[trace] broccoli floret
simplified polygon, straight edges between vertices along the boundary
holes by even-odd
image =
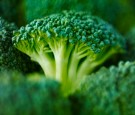
[[[50,15],[45,17],[41,19],[38,19],[33,21],[25,27],[21,27],[19,30],[14,32],[13,43],[16,48],[30,56],[32,60],[38,62],[41,66],[46,76],[61,82],[64,87],[64,90],[67,94],[68,90],[71,92],[77,88],[84,76],[94,71],[96,67],[100,65],[113,55],[122,52],[124,44],[124,40],[122,36],[117,33],[110,25],[99,18],[82,12],[74,12],[72,11],[68,12],[64,11],[66,12]]]
[[[113,66],[108,69],[107,68],[103,68],[101,69],[96,73],[91,74],[82,84],[82,86],[80,89],[81,94],[85,94],[86,98],[85,102],[86,101],[83,105],[82,114],[80,115],[90,115],[90,114],[94,115],[98,115],[102,114],[107,115],[134,115],[135,113],[135,95],[134,91],[135,87],[135,62],[120,62],[118,67]]]
[[[15,48],[13,46],[12,42],[13,30],[16,30],[17,28],[13,23],[9,23],[5,21],[5,20],[0,17],[0,71],[9,70],[13,70],[20,71],[24,73],[33,72],[31,71],[36,71],[36,68],[38,70],[37,71],[41,69],[38,69],[39,67],[40,68],[37,64],[31,61],[29,57],[21,52]]]
[[[1,72],[0,75],[0,115],[70,115],[70,105],[69,100],[62,96],[59,83],[53,80],[46,79],[42,76],[38,76],[38,78],[34,77],[36,75],[30,75],[33,77],[31,78],[30,79],[28,75],[27,77],[29,78],[27,80],[26,77],[21,74],[17,72],[12,71],[8,72],[9,71],[5,72]]]

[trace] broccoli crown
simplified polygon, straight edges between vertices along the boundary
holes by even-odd
[[[37,64],[34,63],[30,61],[29,57],[21,52],[15,48],[14,47],[12,43],[13,30],[16,30],[17,28],[12,22],[11,24],[5,21],[4,19],[0,18],[0,55],[1,53],[0,58],[0,70],[2,71],[6,69],[8,69],[9,71],[9,69],[21,71],[25,73],[28,72],[33,72],[31,71],[36,70]]]
[[[70,84],[69,86],[75,85],[74,87],[78,86],[78,84],[82,78],[84,76],[92,72],[97,66],[101,64],[111,56],[117,53],[120,53],[124,45],[124,41],[123,37],[116,32],[115,29],[98,17],[92,16],[87,13],[81,12],[75,12],[71,11],[67,12],[50,15],[45,17],[41,19],[38,19],[33,21],[25,27],[21,27],[19,30],[14,32],[13,42],[15,47],[28,55],[35,61],[39,63],[43,69],[46,76],[50,76],[52,78],[62,82],[65,84]]]
[[[60,86],[61,85],[57,82],[53,80],[45,79],[44,77],[40,76],[38,76],[38,79],[32,79],[34,78],[29,79],[25,79],[27,78],[21,74],[17,72],[11,71],[7,71],[9,72],[1,72],[0,75],[0,108],[1,106],[0,113],[2,115],[44,115],[42,114],[49,115],[55,115],[53,114],[60,115],[70,115],[70,104],[68,100],[61,95]],[[33,77],[36,75],[32,75]]]
[[[45,43],[48,42],[47,39],[51,38],[54,39],[54,38],[58,40],[59,39],[63,38],[69,42],[70,43],[76,43],[80,41],[84,43],[86,43],[86,45],[91,47],[90,49],[95,53],[97,53],[101,51],[104,46],[109,45],[122,45],[120,44],[121,40],[123,42],[120,35],[108,24],[102,20],[94,16],[91,16],[85,13],[81,12],[76,12],[78,13],[72,12],[64,12],[60,14],[56,14],[48,16],[47,16],[44,18],[32,21],[32,22],[25,27],[21,27],[19,31],[15,32],[16,38],[17,36],[16,41],[18,42],[22,40],[23,41],[27,40],[28,38],[32,38],[27,42],[32,42],[39,36],[38,40],[41,41],[43,36],[47,38],[46,39],[43,43],[44,46],[48,44],[49,43]],[[33,45],[34,43],[32,45],[30,43],[27,47],[33,50],[33,48],[34,47]],[[29,46],[31,45],[33,47],[32,47]],[[41,44],[40,42],[38,43]]]
[[[126,115],[134,115],[135,113],[135,95],[134,91],[135,87],[135,62],[120,62],[118,67],[112,66],[108,69],[106,68],[102,68],[97,72],[90,75],[82,84],[80,91],[82,95],[84,93],[88,99],[86,99],[87,103],[86,104],[84,103],[85,106],[84,107],[86,110],[86,114],[84,115],[89,115],[90,113],[93,115],[101,114],[101,113],[105,115],[121,115],[119,114]],[[85,110],[81,110],[83,111],[82,113],[83,115]]]

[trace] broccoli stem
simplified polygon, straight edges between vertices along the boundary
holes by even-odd
[[[96,60],[91,60],[90,56],[89,58],[88,56],[87,59],[82,63],[80,67],[77,75],[78,79],[79,79],[84,76],[84,77],[89,74],[95,69],[97,69],[95,68],[104,62],[108,59],[109,59],[109,57],[117,53],[118,52],[114,49],[116,48],[110,48],[112,49],[108,48],[105,48],[109,51],[107,52],[105,49],[104,53],[103,51],[101,55],[98,55],[98,57],[96,57]],[[106,52],[108,53],[105,53]]]
[[[72,62],[70,62],[68,74],[70,80],[71,78],[72,81],[76,81],[77,79],[77,75],[78,69],[80,65],[80,64],[82,61],[80,60],[88,56],[89,54],[90,56],[89,52],[89,48],[83,43],[79,43],[79,41],[75,46],[74,50],[72,51],[71,60],[70,61]]]
[[[54,78],[55,74],[55,63],[48,54],[43,52],[44,53],[37,54],[36,56],[32,56],[34,57],[33,60],[34,60],[40,64],[46,76],[50,78]]]
[[[56,69],[56,80],[61,81],[63,81],[66,77],[67,79],[67,69],[68,61],[68,57],[66,57],[65,52],[66,49],[64,45],[60,45],[58,49],[54,52],[55,61]]]
[[[53,39],[53,40],[49,42],[49,46],[51,49],[53,53],[55,62],[56,73],[55,74],[56,80],[57,80],[63,83],[63,85],[66,81],[67,82],[68,65],[70,55],[73,48],[73,45],[68,43],[66,39],[57,40]]]
[[[79,57],[78,56],[74,51],[71,57],[71,62],[69,66],[68,75],[69,79],[73,80],[71,81],[77,81],[74,79],[78,79],[75,77],[77,77],[77,73],[78,65],[80,61]]]

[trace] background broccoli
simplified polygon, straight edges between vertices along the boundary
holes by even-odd
[[[27,76],[27,77],[17,72],[13,71],[8,71],[4,72],[0,72],[0,115],[45,115],[71,115],[70,106],[68,99],[64,98],[62,95],[60,88],[60,84],[57,82],[52,80],[46,79],[41,75],[34,74],[30,75],[32,77]]]
[[[68,90],[72,91],[72,90],[76,89],[83,78],[83,76],[90,74],[96,67],[100,65],[109,58],[115,54],[122,52],[124,45],[124,41],[123,37],[116,32],[110,25],[99,18],[82,12],[75,12],[69,11],[71,12],[66,12],[55,14],[33,21],[25,27],[21,27],[18,31],[14,32],[13,42],[16,48],[30,56],[32,60],[38,62],[41,66],[46,76],[57,80],[61,82],[64,86],[64,91],[68,92]]]
[[[17,28],[12,22],[11,24],[7,22],[3,19],[0,16],[0,71],[9,70],[14,70],[19,71],[24,73],[28,73],[34,71],[39,71],[40,69],[40,67],[35,63],[31,61],[29,57],[21,52],[15,48],[13,46],[12,42],[13,30],[17,30]]]
[[[78,99],[80,105],[82,109],[82,112],[80,112],[80,115],[91,115],[89,114],[96,115],[101,115],[101,113],[105,115],[129,115],[134,115],[135,113],[135,95],[134,91],[135,87],[135,62],[120,62],[118,67],[112,66],[108,69],[106,68],[102,68],[97,72],[92,74],[88,77],[86,79],[82,84],[80,89],[80,93],[82,96],[84,100],[82,102],[78,93],[77,98],[74,97],[74,95],[71,99],[73,103],[75,99]]]

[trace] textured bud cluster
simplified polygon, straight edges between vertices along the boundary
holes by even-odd
[[[44,17],[44,18],[32,21],[32,22],[25,27],[22,27],[19,31],[15,32],[15,35],[18,35],[12,40],[18,40],[16,41],[23,40],[27,40],[33,43],[34,42],[36,38],[40,38],[37,36],[44,36],[44,41],[49,38],[52,39],[62,39],[60,38],[67,40],[67,42],[74,44],[80,41],[82,44],[82,42],[87,43],[85,44],[91,48],[89,49],[93,51],[96,53],[100,52],[101,49],[105,47],[103,46],[114,45],[120,45],[122,41],[122,38],[110,25],[99,18],[88,14],[83,12],[78,12],[76,13],[71,11],[69,12],[64,12],[60,14],[56,14]]]
[[[135,112],[135,102],[134,104],[135,97],[135,93],[133,93],[135,88],[135,76],[134,78],[135,72],[135,62],[124,62],[120,61],[118,67],[114,66],[112,66],[108,69],[103,67],[99,71],[95,73],[90,75],[82,84],[81,92],[84,92],[86,96],[88,98],[87,102],[90,102],[91,109],[90,107],[85,108],[88,110],[86,111],[90,111],[90,114],[95,115],[97,114],[97,111],[102,112],[100,111],[104,111],[104,113],[117,115],[121,113],[127,115],[133,115]],[[119,106],[120,105],[122,106]],[[105,109],[106,108],[108,109]]]
[[[15,30],[16,30],[16,26],[14,24],[10,24],[5,21],[0,16],[0,66],[1,70],[2,68],[6,69],[4,68],[16,69],[16,67],[19,69],[19,65],[21,65],[17,63],[20,62],[19,59],[14,58],[17,56],[15,56],[17,52],[16,49],[13,48],[11,44],[12,44],[11,38],[12,34],[12,31]],[[9,57],[10,55],[10,59]],[[15,64],[16,66],[14,66]]]
[[[17,29],[17,28],[13,23],[9,23],[4,20],[4,19],[0,17],[0,71],[7,70],[14,70],[18,71],[17,70],[22,72],[24,73],[28,73],[26,72],[32,71],[36,69],[37,64],[36,64],[32,62],[31,61],[28,56],[27,56],[18,50],[13,46],[12,41],[13,31]],[[31,69],[31,70],[28,69],[32,68]]]

